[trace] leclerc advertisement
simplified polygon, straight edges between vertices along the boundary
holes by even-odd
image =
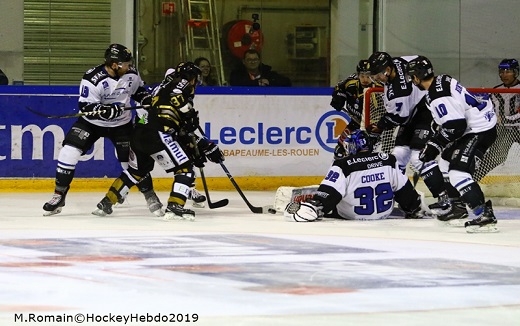
[[[329,106],[332,88],[265,88],[223,87],[217,88],[199,87],[193,105],[199,112],[201,126],[206,136],[219,145],[226,157],[225,164],[235,176],[321,176],[326,172],[332,161],[337,138],[350,119],[345,113],[336,111]],[[64,137],[76,118],[46,118],[31,111],[50,115],[68,115],[78,112],[78,88],[73,86],[1,86],[0,94],[0,178],[54,178],[58,154]],[[117,177],[122,169],[116,159],[113,145],[107,140],[99,140],[91,151],[84,155],[76,168],[76,177]],[[222,171],[218,165],[207,163],[205,170],[207,176],[222,176]],[[157,177],[167,177],[166,173],[157,167],[152,174]]]

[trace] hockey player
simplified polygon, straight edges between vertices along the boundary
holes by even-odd
[[[421,197],[414,188],[407,177],[401,173],[396,159],[393,155],[382,152],[373,152],[367,133],[361,130],[356,130],[345,138],[346,156],[340,160],[335,160],[312,199],[300,204],[295,202],[288,204],[284,213],[285,217],[298,222],[313,221],[322,216],[348,219],[369,220],[386,219],[393,211],[395,199],[405,213],[405,218],[421,218],[425,215],[421,205]]]
[[[493,213],[491,201],[486,201],[483,193],[478,183],[473,180],[472,176],[476,158],[481,159],[496,138],[496,124],[497,118],[491,100],[479,100],[472,95],[455,79],[447,75],[441,75],[435,76],[431,62],[426,57],[420,56],[409,63],[408,73],[413,83],[422,90],[427,90],[426,102],[435,122],[441,127],[429,140],[420,154],[419,159],[424,162],[429,162],[441,154],[439,165],[442,171],[448,173],[450,182],[459,192],[462,199],[472,210],[476,218],[465,223],[467,232],[498,232],[496,225],[497,221]]]
[[[409,162],[420,175],[429,190],[438,201],[429,206],[441,221],[457,218],[462,219],[467,217],[468,213],[464,205],[458,197],[457,191],[446,182],[434,157],[426,162],[419,161],[419,153],[433,133],[432,123],[433,119],[425,104],[424,98],[426,91],[418,89],[406,76],[406,69],[409,61],[418,56],[399,57],[393,58],[386,52],[375,52],[370,56],[369,61],[372,78],[384,84],[384,100],[386,112],[377,124],[371,126],[369,132],[374,137],[378,137],[383,130],[399,127],[392,153],[396,158],[403,173],[404,173]]]
[[[206,201],[206,197],[196,190],[194,182],[189,193],[188,198],[192,200],[192,206],[201,208],[205,206],[204,203]],[[165,74],[164,79],[161,83],[151,90],[152,94],[155,95],[173,78],[175,70],[175,68],[168,68]],[[137,109],[136,114],[135,124],[139,129],[148,118],[148,109]],[[188,100],[193,107],[193,97],[190,97]]]
[[[352,74],[345,79],[341,81],[335,86],[330,104],[336,111],[344,111],[350,116],[351,120],[338,139],[338,143],[335,148],[334,157],[336,160],[345,156],[345,148],[343,144],[344,139],[353,131],[359,129],[362,118],[364,89],[377,86],[382,87],[382,85],[373,82],[370,76],[369,64],[368,60],[360,60],[357,66],[355,74]]]
[[[87,71],[80,84],[79,106],[80,112],[95,112],[96,114],[78,118],[65,137],[62,148],[59,154],[55,182],[55,192],[51,200],[44,204],[44,216],[60,213],[65,204],[65,199],[74,175],[76,166],[81,156],[88,151],[99,138],[105,137],[111,140],[115,147],[118,159],[124,169],[128,167],[130,139],[133,131],[131,110],[123,110],[132,99],[144,105],[151,104],[152,95],[143,88],[144,83],[141,79],[136,69],[132,67],[132,54],[130,50],[121,44],[111,44],[105,51],[105,62]],[[162,205],[154,191],[151,177],[147,175],[139,185],[140,190],[144,194],[149,210],[156,214],[160,214]]]
[[[183,207],[190,193],[190,188],[194,181],[193,165],[201,166],[207,159],[216,163],[222,162],[224,157],[218,146],[203,137],[199,138],[193,132],[199,128],[198,112],[194,110],[192,104],[196,86],[202,71],[192,62],[183,62],[178,65],[173,73],[167,76],[154,97],[146,119],[141,120],[136,127],[131,143],[131,158],[129,166],[113,183],[106,195],[98,204],[93,214],[103,216],[112,213],[112,206],[134,185],[143,177],[153,169],[154,161],[164,168],[166,172],[175,174],[164,218],[167,220],[178,219],[195,220],[195,211]]]
[[[509,151],[514,143],[520,144],[520,93],[507,94],[503,93],[492,94],[492,98],[497,115],[498,113],[497,130],[497,139],[483,157],[483,161],[487,164],[478,164],[474,177],[475,181],[479,181],[489,172],[506,161]],[[498,66],[498,73],[502,83],[494,87],[498,89],[520,89],[519,70],[519,62],[515,59],[503,59]]]

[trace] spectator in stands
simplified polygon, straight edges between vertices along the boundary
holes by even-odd
[[[520,93],[492,93],[492,99],[497,115],[497,139],[486,153],[474,176],[475,181],[479,181],[492,170],[506,161],[509,151],[515,142],[520,144]],[[494,87],[498,89],[520,89],[519,70],[519,62],[515,59],[503,59],[498,66],[498,74],[502,83]]]
[[[261,57],[259,52],[253,49],[249,49],[244,54],[242,64],[231,72],[229,82],[230,86],[291,86],[291,82],[289,78],[282,75],[272,70],[272,67],[261,62]]]
[[[202,79],[200,85],[203,86],[220,86],[218,81],[213,75],[213,71],[212,66],[210,62],[207,58],[203,57],[199,57],[194,60],[194,64],[198,66],[201,70],[202,74]]]
[[[8,77],[6,76],[4,72],[0,69],[0,85],[8,85],[9,83]]]

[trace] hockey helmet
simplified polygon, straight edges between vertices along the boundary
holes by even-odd
[[[105,61],[108,65],[114,62],[118,63],[123,62],[128,62],[132,61],[132,52],[126,47],[120,44],[114,43],[109,46],[105,52]]]
[[[413,80],[413,76],[415,76],[420,80],[430,79],[430,78],[434,77],[434,72],[433,67],[429,59],[424,56],[419,56],[408,63],[407,72],[408,76],[410,76]]]
[[[175,73],[179,76],[186,79],[191,81],[194,77],[196,79],[197,83],[201,80],[201,76],[202,74],[201,70],[195,63],[191,62],[187,61],[189,62],[183,62],[179,63],[175,69]]]
[[[368,60],[360,60],[357,66],[357,72],[358,74],[363,73],[370,73],[370,65]]]
[[[348,135],[344,142],[345,148],[348,155],[354,155],[361,151],[371,151],[372,149],[371,143],[368,135],[364,130],[358,129]]]
[[[369,57],[368,61],[370,72],[372,75],[376,75],[383,72],[386,68],[390,66],[392,62],[392,58],[388,53],[384,52],[375,52]]]
[[[519,73],[519,64],[517,60],[515,59],[503,59],[500,63],[498,67],[499,71],[502,70],[511,70],[515,72],[515,77],[518,77]]]

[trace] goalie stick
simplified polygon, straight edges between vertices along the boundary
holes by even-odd
[[[71,118],[81,117],[86,116],[94,116],[98,115],[101,111],[81,112],[73,114],[63,115],[50,115],[34,110],[26,105],[26,109],[31,112],[39,116],[52,119]],[[148,108],[150,106],[148,105],[143,105],[139,106],[127,107],[122,108],[126,111],[127,110],[131,110],[144,108]]]

